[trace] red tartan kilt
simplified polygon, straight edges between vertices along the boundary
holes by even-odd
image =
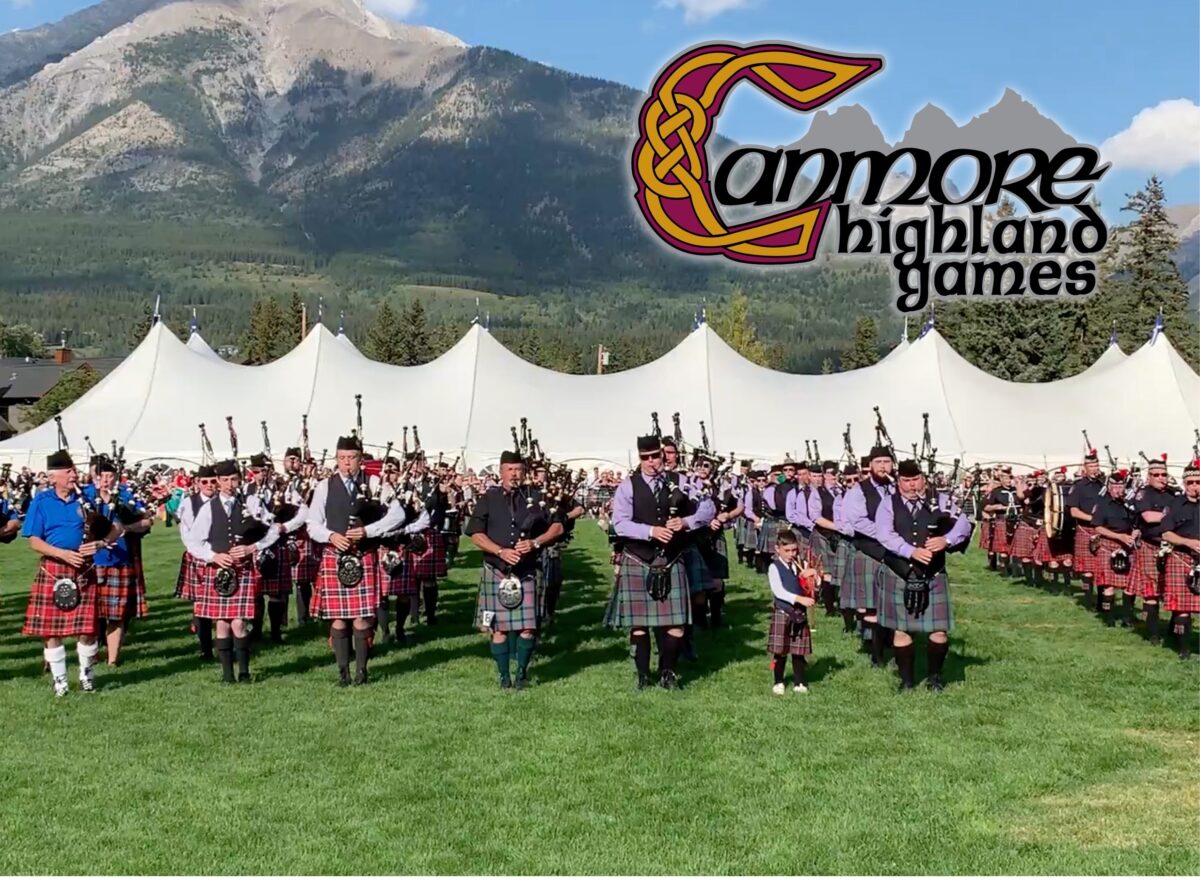
[[[326,544],[314,586],[312,609],[313,615],[325,619],[373,618],[382,599],[378,553],[373,550],[363,554],[363,579],[353,587],[343,586],[337,578],[337,561],[338,551],[331,545]]]
[[[295,583],[306,583],[311,584],[315,581],[319,568],[322,546],[314,542],[308,537],[306,529],[302,528],[292,536],[295,544],[295,550],[291,557],[292,569],[292,578]]]
[[[1193,613],[1200,613],[1200,597],[1191,593],[1187,586],[1191,571],[1195,561],[1189,553],[1177,549],[1167,557],[1165,573],[1163,575],[1163,594],[1166,607],[1170,612]]]
[[[1045,541],[1045,534],[1035,527],[1024,522],[1020,522],[1017,527],[1011,550],[1011,554],[1019,559],[1033,559],[1038,546]]]
[[[1143,540],[1132,555],[1132,567],[1126,592],[1147,599],[1153,599],[1163,595],[1162,576],[1158,570],[1157,562],[1159,547]]]
[[[147,612],[144,583],[139,582],[137,568],[133,565],[123,567],[97,567],[98,601],[97,617],[111,622],[127,619],[145,617]]]
[[[1073,564],[1074,572],[1078,575],[1095,575],[1100,561],[1088,550],[1088,543],[1095,533],[1093,529],[1082,524],[1077,524],[1075,535],[1075,543],[1073,557]]]
[[[404,562],[397,574],[391,576],[383,570],[382,565],[383,552],[380,553],[380,564],[379,575],[382,593],[386,596],[411,596],[419,594],[420,581],[413,573],[412,556],[406,551],[402,551]]]
[[[431,529],[427,534],[431,544],[434,558],[434,576],[438,578],[445,578],[448,574],[447,537],[442,531]]]
[[[1011,545],[1008,539],[1008,535],[1006,523],[1003,518],[993,520],[991,529],[992,543],[989,552],[1001,555],[1010,555],[1011,551]]]
[[[233,596],[226,598],[219,596],[213,587],[218,569],[215,565],[207,564],[200,567],[200,583],[196,593],[193,615],[200,618],[215,620],[231,620],[235,619],[252,620],[255,615],[255,599],[259,591],[259,577],[252,563],[248,560],[237,567],[240,588]]]
[[[186,552],[182,555],[175,593],[175,597],[191,602],[195,601],[203,581],[203,565]]]
[[[285,541],[277,541],[272,548],[277,553],[277,566],[275,572],[269,577],[259,574],[259,588],[262,594],[275,599],[284,599],[291,595],[293,584],[291,553]]]
[[[811,630],[808,624],[798,627],[793,626],[787,614],[781,610],[773,607],[769,620],[767,650],[770,655],[792,655],[807,656],[812,654]]]
[[[42,638],[57,638],[82,635],[95,635],[98,629],[97,614],[98,593],[95,568],[89,565],[81,572],[59,561],[43,557],[31,589],[22,634]],[[81,604],[73,611],[61,611],[53,605],[53,586],[55,581],[63,577],[74,577],[81,590]]]
[[[1094,563],[1095,578],[1097,585],[1107,588],[1112,588],[1123,591],[1132,587],[1134,580],[1133,574],[1136,563],[1133,557],[1133,553],[1118,542],[1107,538],[1102,538]],[[1122,548],[1130,552],[1131,560],[1131,568],[1128,574],[1118,574],[1112,570],[1110,563],[1110,554],[1118,548]]]
[[[980,540],[979,545],[981,549],[990,552],[989,544],[990,540],[990,534],[992,523],[992,519],[981,519],[979,522],[979,536]]]
[[[436,552],[435,533],[427,528],[422,534],[427,544],[426,551],[418,556],[406,551],[405,558],[405,568],[409,576],[418,580],[431,581],[439,576]],[[443,543],[443,566],[444,570],[444,542]],[[445,571],[440,576],[445,576]]]

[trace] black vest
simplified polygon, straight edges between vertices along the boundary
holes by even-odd
[[[231,514],[227,518],[219,492],[208,503],[210,508],[211,522],[208,539],[208,543],[215,553],[228,553],[236,543],[237,536],[241,534],[243,526],[243,518],[242,503],[235,498],[231,508]]]
[[[200,493],[195,493],[189,497],[194,522],[195,517],[199,512],[202,506],[206,503]]]
[[[332,532],[344,534],[350,526],[350,519],[352,514],[356,509],[356,499],[349,496],[340,473],[327,478],[327,492],[325,506],[326,525]],[[353,481],[354,485],[362,488],[365,493],[365,487],[362,483],[364,476],[361,470]]]
[[[832,522],[834,517],[834,507],[835,495],[828,489],[822,486],[817,489],[821,502],[821,517]]]
[[[751,489],[751,508],[756,517],[760,518],[764,516],[766,512],[765,502],[763,498],[763,491],[756,487]]]
[[[856,533],[851,540],[857,550],[866,554],[877,561],[882,561],[885,553],[883,546],[873,537]],[[868,517],[873,521],[882,498],[880,490],[876,488],[870,477],[858,483],[864,496]]]
[[[807,595],[801,585],[797,572],[785,565],[778,559],[774,559],[771,563],[772,568],[776,571],[784,590],[793,595]],[[773,596],[774,607],[785,612],[792,608],[795,600],[788,601]]]
[[[547,526],[545,513],[540,504],[540,492],[535,487],[520,488],[507,495],[500,486],[493,486],[488,490],[483,503],[487,504],[487,526],[486,533],[489,539],[502,548],[512,548],[523,538],[532,540],[545,531]],[[534,573],[540,552],[536,551],[524,555],[511,572],[519,577]],[[484,560],[490,566],[501,571],[508,571],[508,565],[496,555],[484,554]],[[534,502],[531,508],[529,500]]]
[[[670,507],[671,488],[678,483],[668,474],[662,490],[656,496],[639,470],[630,477],[633,499],[632,509],[633,521],[642,525],[663,526],[671,516]],[[678,533],[666,547],[656,542],[622,538],[624,549],[648,564],[660,555],[673,562],[689,542],[688,532]],[[685,495],[675,514],[681,518],[695,514],[698,505]]]
[[[767,511],[769,515],[780,518],[786,518],[786,505],[787,497],[791,490],[796,487],[794,483],[782,482],[780,483],[775,483],[773,492],[774,506],[769,505]]]
[[[928,538],[945,534],[949,529],[945,527],[947,515],[938,510],[932,509],[926,501],[922,500],[914,517],[906,502],[898,492],[891,494],[895,532],[913,547],[923,547]],[[906,580],[915,567],[921,565],[887,551],[884,561],[892,571]],[[945,551],[934,554],[930,564],[921,567],[922,572],[931,577],[945,569]]]

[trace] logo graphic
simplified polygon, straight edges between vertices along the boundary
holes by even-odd
[[[961,126],[931,105],[917,115],[903,139],[890,147],[862,106],[817,111],[808,133],[789,149],[734,145],[713,138],[715,122],[732,87],[745,80],[794,111],[816,111],[883,69],[882,57],[841,55],[780,42],[757,44],[712,43],[693,47],[672,60],[659,74],[640,113],[632,166],[637,205],[652,231],[670,247],[694,255],[762,265],[812,262],[825,235],[825,253],[891,262],[899,312],[923,310],[933,297],[987,299],[1015,296],[1086,296],[1097,288],[1095,256],[1107,245],[1109,233],[1091,194],[1107,168],[1094,147],[1076,141],[1010,89],[995,106]]]
[[[726,96],[734,85],[745,79],[789,107],[805,112],[819,107],[883,68],[882,58],[831,55],[783,43],[747,45],[713,44],[698,46],[675,59],[660,74],[639,116],[640,137],[634,149],[633,168],[639,206],[654,231],[669,245],[694,254],[719,254],[735,261],[753,263],[795,263],[813,260],[830,205],[829,200],[728,228],[719,217],[711,191],[705,147]]]

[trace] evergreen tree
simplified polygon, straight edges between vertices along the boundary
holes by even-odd
[[[29,417],[36,426],[42,424],[60,413],[77,400],[100,380],[100,373],[86,363],[74,369],[64,372],[40,400],[29,409]]]
[[[820,372],[826,375],[834,373],[833,363],[830,358],[827,357],[823,359]]]
[[[758,339],[756,330],[750,319],[749,312],[749,299],[743,290],[738,288],[723,307],[714,307],[708,321],[710,326],[723,340],[744,357],[753,362],[765,366],[770,366],[771,357],[766,345]]]
[[[419,299],[414,299],[405,311],[403,322],[407,331],[402,335],[401,364],[409,366],[419,365],[427,362],[432,358],[429,331],[424,307]]]
[[[136,322],[131,326],[127,340],[129,350],[136,348],[146,337],[154,323],[153,314],[153,309],[150,303],[146,302],[143,307],[142,313]]]
[[[251,309],[250,319],[242,348],[244,362],[248,364],[265,364],[281,356],[290,350],[293,335],[287,331],[285,312],[273,298],[263,298],[255,301]]]
[[[287,310],[291,328],[289,332],[298,344],[303,338],[307,328],[304,327],[305,311],[303,303],[298,291],[293,288]]]
[[[872,365],[879,360],[879,346],[877,326],[875,320],[869,317],[863,317],[856,320],[854,337],[851,343],[841,355],[841,366],[842,370],[856,369]]]
[[[366,338],[365,347],[366,354],[374,360],[390,364],[402,364],[404,353],[401,349],[401,341],[399,329],[399,321],[395,312],[385,300],[380,306]]]

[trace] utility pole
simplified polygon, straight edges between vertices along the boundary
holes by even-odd
[[[602,344],[598,345],[596,374],[599,375],[603,374],[603,368],[609,364],[609,357],[610,353]]]
[[[300,338],[301,342],[307,334],[307,306],[305,302],[301,302],[301,315]]]

